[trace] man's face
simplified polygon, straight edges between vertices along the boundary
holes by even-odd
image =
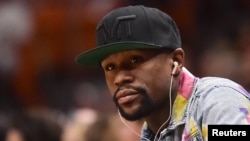
[[[109,56],[102,61],[101,65],[104,71],[106,79],[107,85],[112,95],[115,104],[124,118],[128,120],[136,120],[148,116],[154,112],[161,110],[167,106],[168,106],[169,97],[168,93],[169,89],[170,74],[172,69],[171,57],[170,57],[169,53],[157,50],[158,51],[152,50],[131,50],[133,51],[128,51],[116,53]]]

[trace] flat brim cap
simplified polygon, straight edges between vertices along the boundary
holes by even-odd
[[[114,10],[110,12],[105,16],[101,19],[97,26],[96,31],[97,47],[93,49],[84,52],[77,56],[76,61],[78,63],[88,67],[100,67],[101,61],[110,55],[118,52],[131,50],[142,49],[156,49],[162,48],[175,49],[181,47],[181,41],[179,31],[175,22],[170,16],[163,12],[157,9],[143,6],[141,4],[136,6],[132,6],[122,7]]]

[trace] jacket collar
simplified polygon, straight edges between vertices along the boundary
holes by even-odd
[[[184,67],[180,75],[180,80],[178,92],[175,100],[173,106],[172,111],[172,115],[171,120],[169,126],[169,128],[174,128],[178,125],[184,123],[186,119],[186,112],[188,103],[193,91],[195,86],[195,82],[196,82],[198,78],[197,78],[192,74]]]

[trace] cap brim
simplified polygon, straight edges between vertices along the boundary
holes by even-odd
[[[90,67],[100,67],[100,65],[101,61],[110,55],[118,52],[130,50],[139,49],[147,49],[158,48],[161,46],[152,44],[138,43],[135,42],[131,43],[122,43],[110,44],[93,49],[82,53],[78,56],[76,58],[76,62],[85,66]]]

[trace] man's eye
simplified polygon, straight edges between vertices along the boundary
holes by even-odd
[[[142,61],[142,58],[138,56],[134,56],[130,58],[132,59],[129,61],[133,64],[134,64],[138,63]]]
[[[107,65],[105,70],[108,71],[110,71],[114,69],[116,67],[112,64],[108,65]]]

